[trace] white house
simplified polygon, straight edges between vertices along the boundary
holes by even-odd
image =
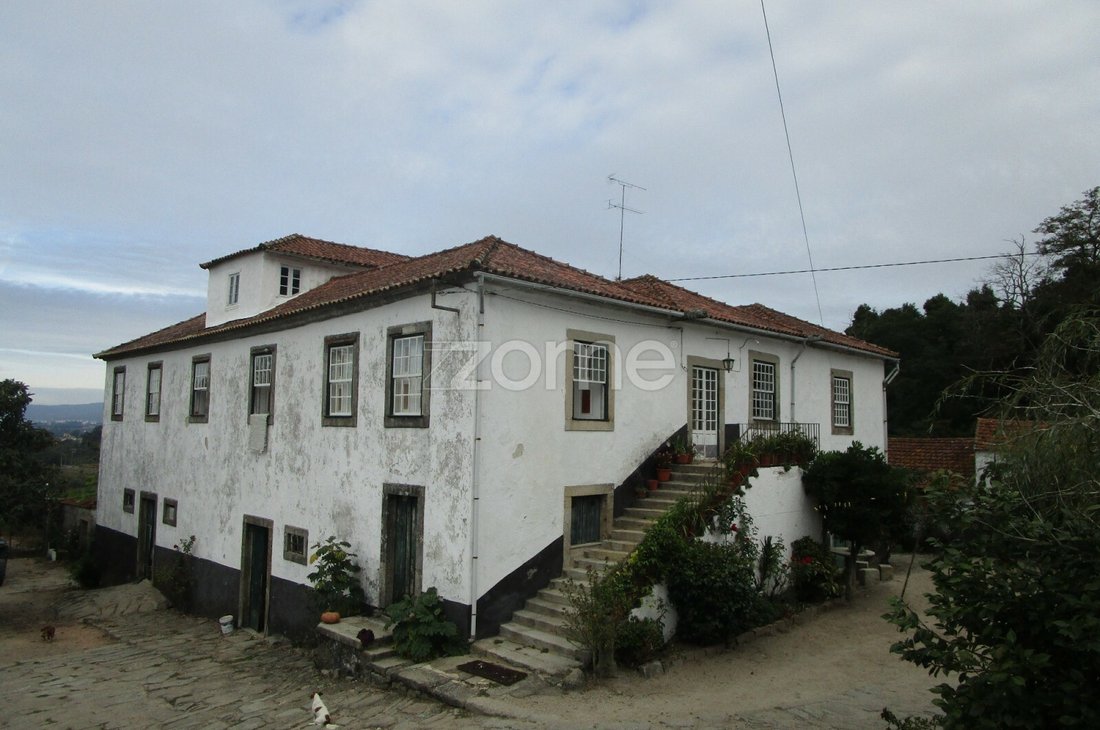
[[[673,435],[686,434],[701,455],[712,457],[748,426],[799,422],[817,430],[823,449],[845,448],[853,439],[884,448],[884,377],[894,353],[758,305],[730,306],[649,276],[616,283],[492,237],[416,258],[291,235],[202,264],[209,274],[207,312],[98,354],[106,363],[106,392],[97,519],[97,546],[119,580],[148,574],[182,538],[195,534],[196,609],[208,615],[233,614],[255,629],[295,634],[316,623],[307,599],[309,546],[332,534],[353,544],[371,604],[383,606],[400,596],[436,586],[452,618],[473,635],[489,635],[557,572],[572,544],[600,539],[612,515],[629,505],[655,451]]]

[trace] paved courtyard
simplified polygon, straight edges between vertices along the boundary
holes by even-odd
[[[9,579],[0,592],[0,727],[131,728],[310,728],[309,696],[313,690],[321,690],[338,726],[349,728],[639,728],[664,727],[825,728],[884,727],[877,714],[885,704],[899,712],[928,712],[930,678],[883,653],[880,639],[874,652],[857,641],[840,644],[830,638],[878,634],[889,643],[890,631],[874,623],[892,587],[883,586],[861,598],[863,607],[835,609],[780,634],[762,637],[731,652],[694,657],[674,665],[667,674],[648,681],[631,674],[582,692],[566,693],[537,681],[522,683],[508,693],[493,693],[477,706],[499,716],[471,713],[398,688],[385,688],[320,673],[307,652],[280,640],[239,631],[222,637],[216,622],[165,610],[160,596],[145,583],[91,592],[67,590],[65,573],[40,561],[18,560],[9,565]],[[38,633],[40,622],[56,625],[54,642],[44,642]],[[56,599],[56,611],[44,609]]]

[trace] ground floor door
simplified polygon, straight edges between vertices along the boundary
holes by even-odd
[[[702,457],[712,459],[717,457],[719,444],[718,435],[718,369],[700,366],[692,366],[691,395],[690,403],[691,409],[690,420],[692,440],[696,453]]]
[[[390,603],[398,601],[407,596],[416,596],[419,592],[418,577],[417,573],[420,545],[419,527],[421,523],[419,518],[420,504],[417,495],[399,494],[388,494],[386,508],[386,541],[387,551],[386,562],[388,597]]]
[[[242,554],[242,605],[239,625],[262,633],[266,627],[268,591],[269,585],[270,546],[271,532],[268,526],[245,522]]]
[[[606,496],[602,494],[593,494],[573,497],[570,519],[570,545],[574,546],[589,543],[599,542],[602,538],[602,509]]]
[[[137,566],[136,573],[137,577],[152,579],[156,529],[157,496],[153,494],[142,493],[140,498],[138,516],[138,535]]]

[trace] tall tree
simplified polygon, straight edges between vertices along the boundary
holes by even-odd
[[[35,455],[53,443],[53,438],[46,430],[35,428],[25,417],[25,412],[32,399],[26,384],[10,379],[0,381],[0,524],[10,532],[13,528],[39,525],[43,522],[48,499],[51,495],[49,483],[51,471],[36,459]]]

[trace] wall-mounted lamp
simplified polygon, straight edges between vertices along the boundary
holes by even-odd
[[[722,360],[722,364],[724,369],[726,373],[732,372],[735,362],[735,361],[727,352],[727,357]]]

